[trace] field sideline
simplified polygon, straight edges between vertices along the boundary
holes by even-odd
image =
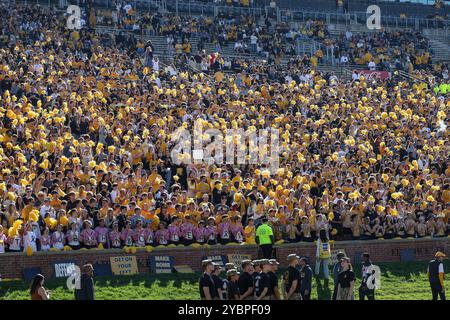
[[[95,289],[96,299],[102,300],[199,300],[197,280],[200,274],[170,274],[154,275],[146,275],[107,277],[95,277]],[[376,298],[380,300],[431,300],[431,294],[426,274],[427,262],[409,262],[407,263],[379,263],[382,272],[381,289],[376,291]],[[29,284],[19,280],[3,280],[0,284],[0,300],[29,300],[28,288]],[[51,279],[45,282],[45,287],[52,291],[52,300],[73,300],[73,292],[65,288],[65,281]],[[323,284],[323,279],[313,281],[312,299],[329,300],[333,290],[332,280],[327,289]],[[360,267],[356,265],[355,270],[358,278],[356,288],[360,285]],[[446,260],[443,267],[446,271],[450,270],[450,262]],[[446,288],[450,286],[450,280],[446,278]],[[358,299],[358,290],[356,289],[354,298]],[[281,280],[281,271],[278,276]]]

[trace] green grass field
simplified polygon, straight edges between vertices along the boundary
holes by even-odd
[[[111,277],[97,277],[95,281],[96,299],[103,300],[199,300],[197,280],[200,274],[174,274],[150,275]],[[382,272],[381,289],[376,291],[376,298],[380,300],[431,300],[431,294],[426,274],[427,262],[414,262],[412,263],[379,263]],[[29,284],[19,280],[5,280],[0,283],[0,300],[29,300],[28,288]],[[65,288],[65,280],[51,280],[46,281],[45,287],[52,291],[52,300],[73,300],[73,292]],[[313,281],[313,299],[327,300],[331,297],[333,289],[331,280],[328,288],[324,287],[322,278]],[[444,270],[450,270],[450,261],[445,261]],[[358,279],[360,275],[360,269],[358,265],[355,269]],[[446,279],[446,287],[450,286],[450,280]],[[360,280],[359,278],[355,287],[359,287]],[[358,299],[358,293],[355,289],[355,298]]]

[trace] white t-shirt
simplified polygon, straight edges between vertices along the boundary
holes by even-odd
[[[24,253],[29,245],[32,249],[34,253],[35,252],[37,251],[36,240],[36,236],[34,232],[32,231],[28,231],[24,237]]]

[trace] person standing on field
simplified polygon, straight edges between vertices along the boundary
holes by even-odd
[[[216,300],[218,299],[217,292],[214,282],[211,276],[214,271],[214,265],[212,261],[212,260],[207,259],[209,260],[203,260],[202,262],[203,274],[199,281],[199,287],[201,300]]]
[[[313,272],[310,266],[309,265],[306,257],[302,257],[301,259],[300,257],[299,263],[301,267],[300,274],[301,281],[300,282],[300,293],[302,297],[303,300],[310,300],[312,287],[312,282]]]
[[[372,262],[371,262],[369,253],[363,253],[362,256],[362,279],[361,284],[359,290],[359,299],[364,301],[366,296],[368,300],[375,300],[375,289],[369,289],[368,283],[369,279],[373,272],[369,272],[371,265],[372,267]]]
[[[242,300],[252,300],[253,298],[254,284],[254,279],[251,275],[256,271],[254,271],[252,262],[249,260],[243,260],[241,264],[242,272],[238,280],[238,284],[240,296],[241,301]]]
[[[255,237],[256,242],[259,246],[260,247],[263,254],[263,258],[266,259],[271,259],[272,257],[272,250],[274,242],[274,236],[272,228],[268,225],[268,221],[267,217],[263,217],[262,220],[262,225],[259,226],[256,231],[256,239]]]
[[[332,300],[336,300],[337,290],[337,286],[338,276],[339,274],[342,270],[341,263],[341,259],[346,256],[345,255],[343,252],[338,252],[336,256],[337,261],[334,266],[333,269],[333,273],[334,289],[333,293]]]
[[[300,293],[301,279],[300,273],[297,268],[299,257],[295,254],[289,254],[287,258],[289,265],[283,276],[285,286],[284,291],[285,289],[285,296],[286,300],[302,300],[302,297]]]
[[[341,260],[342,271],[338,274],[338,282],[337,295],[336,300],[354,300],[353,292],[356,279],[356,277],[350,262],[350,258],[344,256]]]
[[[269,260],[270,266],[270,270],[268,273],[269,278],[270,282],[270,292],[274,293],[271,295],[270,299],[273,300],[281,300],[280,295],[278,284],[278,278],[276,274],[278,267],[279,263],[275,259],[271,259]]]
[[[326,232],[323,228],[319,233],[319,239],[317,240],[316,255],[315,275],[318,277],[320,273],[320,265],[323,264],[324,279],[325,286],[328,286],[329,276],[329,262],[331,255],[331,249],[328,237],[327,236]]]
[[[270,291],[270,280],[268,274],[270,270],[270,265],[269,260],[265,259],[261,260],[260,261],[260,262],[262,266],[262,270],[255,278],[255,285],[254,283],[255,291],[255,300],[269,300],[272,294]]]
[[[443,252],[438,251],[435,255],[435,259],[429,262],[427,272],[430,285],[432,293],[432,300],[438,300],[439,295],[441,300],[446,300],[445,294],[444,277],[444,270],[443,261],[446,256]]]

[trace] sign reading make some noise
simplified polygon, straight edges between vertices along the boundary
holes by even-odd
[[[75,262],[71,261],[67,261],[63,262],[58,262],[54,264],[54,277],[59,278],[66,278],[70,276],[71,276],[74,271],[75,267]]]
[[[152,273],[171,273],[173,268],[174,261],[174,257],[172,256],[151,256],[149,261],[150,269]]]
[[[136,257],[134,256],[121,256],[119,257],[111,257],[110,259],[111,269],[113,274],[116,275],[134,275],[138,273],[138,269]]]

